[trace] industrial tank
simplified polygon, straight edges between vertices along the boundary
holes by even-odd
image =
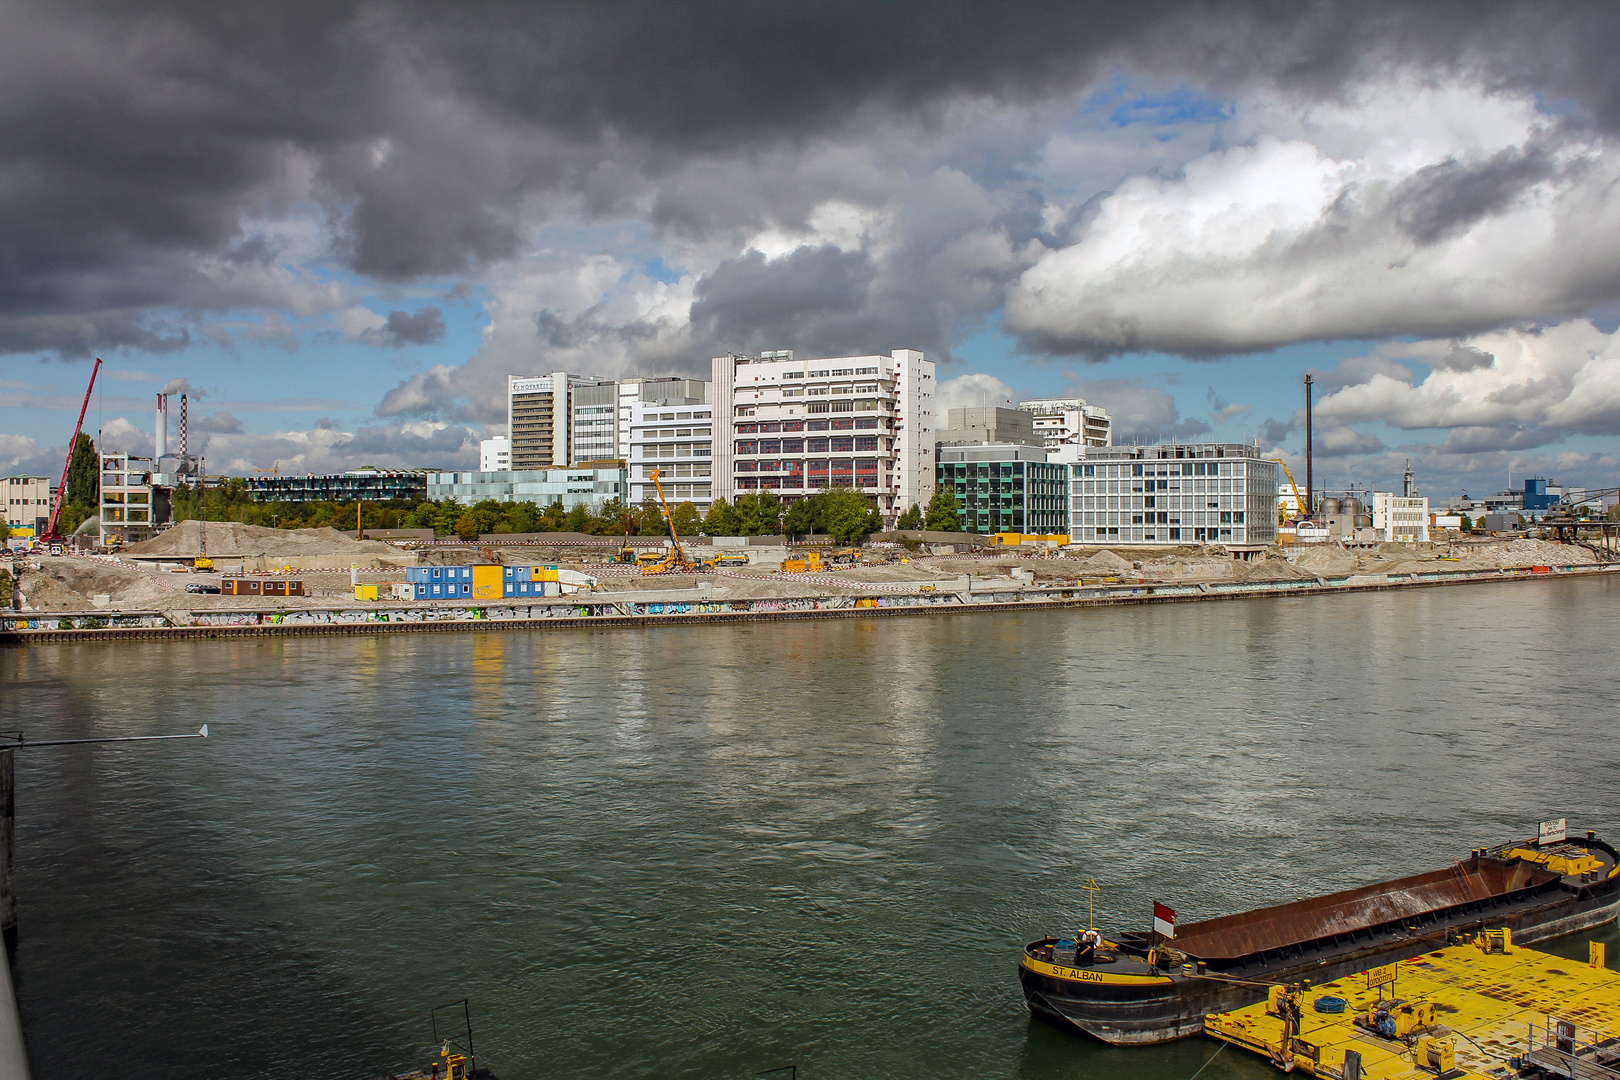
[[[1336,515],[1341,512],[1341,505],[1339,499],[1331,497],[1323,497],[1318,508],[1318,513],[1323,516]]]
[[[1363,516],[1367,511],[1364,503],[1358,498],[1351,497],[1340,500],[1340,513],[1349,516]]]

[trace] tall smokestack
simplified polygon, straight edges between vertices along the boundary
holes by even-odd
[[[1304,378],[1305,394],[1306,468],[1307,488],[1305,494],[1307,505],[1301,509],[1306,518],[1312,515],[1314,508],[1313,447],[1312,416],[1312,399],[1313,377],[1307,373]]]
[[[168,418],[167,413],[167,396],[159,392],[156,402],[155,435],[155,458],[161,459],[167,455]]]
[[[188,453],[188,410],[187,395],[183,392],[180,396],[180,407],[179,453],[182,458],[186,457]]]

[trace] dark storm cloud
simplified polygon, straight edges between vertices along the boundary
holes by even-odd
[[[384,343],[392,345],[419,345],[436,343],[445,337],[447,329],[440,308],[430,305],[413,314],[402,311],[392,311],[380,331]]]
[[[1464,232],[1482,219],[1505,210],[1517,202],[1529,187],[1554,175],[1557,167],[1550,154],[1538,147],[1504,149],[1483,162],[1466,164],[1453,159],[1422,169],[1399,185],[1392,197],[1398,226],[1417,243],[1428,245]]]
[[[1620,128],[1620,68],[1612,64],[1620,21],[1604,5],[1377,4],[1137,3],[874,4],[852,0],[811,4],[389,4],[339,3],[112,5],[11,4],[0,16],[0,350],[86,355],[97,349],[173,350],[190,343],[186,327],[163,325],[155,314],[308,309],[307,284],[277,273],[278,243],[243,224],[316,200],[336,235],[336,255],[358,273],[385,280],[472,273],[517,251],[521,210],[554,195],[580,196],[599,212],[622,211],[694,155],[762,152],[838,131],[881,142],[887,124],[928,124],[945,105],[971,97],[1022,102],[1081,87],[1114,64],[1217,90],[1268,80],[1292,93],[1331,95],[1344,82],[1403,62],[1457,71],[1500,89],[1533,89],[1612,130]],[[1414,229],[1433,230],[1496,205],[1523,176],[1435,177],[1436,189],[1414,194]],[[749,323],[740,301],[712,314]],[[903,287],[879,300],[915,302]]]
[[[777,347],[836,351],[857,346],[850,332],[851,317],[864,309],[875,270],[866,252],[845,252],[834,246],[802,247],[786,256],[769,261],[758,250],[728,261],[698,283],[690,314],[695,331],[714,340],[731,343],[731,348],[750,350]]]

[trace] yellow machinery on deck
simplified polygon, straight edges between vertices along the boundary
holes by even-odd
[[[655,486],[661,513],[668,530],[671,546],[665,554],[654,562],[642,565],[641,571],[643,575],[690,572],[699,569],[687,556],[680,544],[677,531],[660,482],[661,470],[654,468],[650,477]],[[637,561],[642,562],[639,555]]]
[[[1295,481],[1286,463],[1279,459],[1271,459],[1282,467],[1288,480],[1294,496],[1298,510],[1298,517],[1302,519],[1310,517],[1311,508],[1302,497]]]

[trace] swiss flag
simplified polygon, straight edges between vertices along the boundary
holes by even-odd
[[[1153,906],[1153,928],[1155,932],[1167,938],[1175,938],[1175,910],[1156,901]]]

